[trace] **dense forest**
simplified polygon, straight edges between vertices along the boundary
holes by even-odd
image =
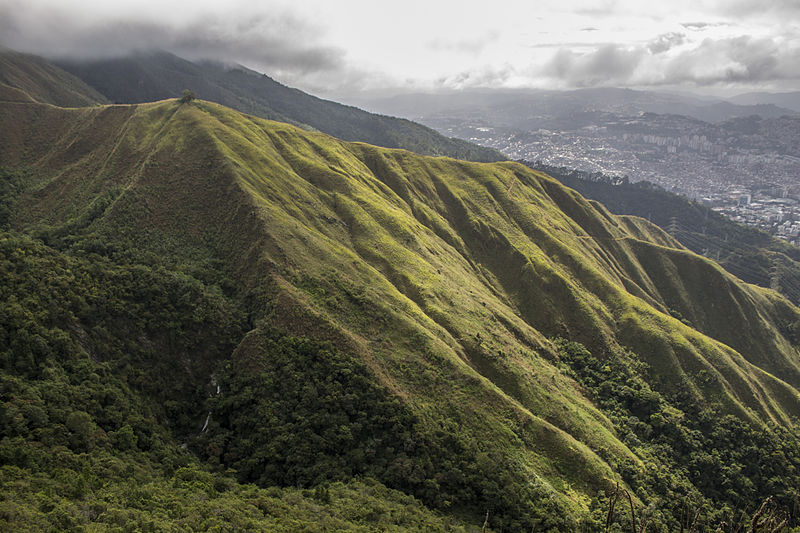
[[[462,526],[428,511],[416,500],[374,481],[367,472],[344,471],[339,464],[317,464],[318,478],[261,479],[263,487],[303,487],[262,489],[237,481],[236,462],[203,461],[228,434],[204,431],[205,407],[223,414],[224,407],[211,406],[215,387],[177,369],[193,358],[192,368],[225,371],[223,365],[246,326],[246,317],[217,285],[208,285],[185,273],[150,264],[113,260],[74,244],[66,253],[20,233],[0,232],[0,401],[0,524],[14,531],[80,530],[90,524],[133,530],[246,530],[295,531],[305,529],[360,531],[386,528],[456,530]],[[278,428],[295,443],[307,442],[307,457],[299,449],[281,448],[284,459],[312,466],[319,424],[294,435],[289,424]],[[293,411],[293,416],[326,417],[316,401]],[[308,349],[309,340],[282,336],[281,343]],[[237,449],[254,445],[240,434],[226,444]],[[235,389],[226,402],[243,402],[244,391]],[[253,477],[245,467],[239,477],[246,482]],[[284,465],[270,456],[272,470]],[[323,417],[324,427],[334,422]],[[240,417],[257,411],[240,411]]]

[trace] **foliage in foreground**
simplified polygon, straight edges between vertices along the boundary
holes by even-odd
[[[800,494],[794,473],[800,471],[800,432],[773,425],[756,428],[731,415],[720,414],[718,406],[701,404],[688,394],[677,394],[671,399],[652,389],[644,378],[648,369],[634,359],[624,360],[616,357],[596,358],[580,344],[558,338],[557,343],[564,370],[575,378],[610,419],[626,444],[645,462],[643,468],[633,464],[619,464],[618,471],[645,507],[639,510],[651,531],[665,530],[673,531],[685,526],[689,515],[696,516],[698,528],[711,528],[723,523],[734,524],[755,512],[759,503],[771,498],[778,508],[785,509],[790,513],[789,525],[800,525],[797,503]],[[624,522],[628,519],[621,510],[618,521]]]
[[[456,422],[431,431],[409,408],[374,381],[364,363],[335,349],[331,344],[284,335],[274,330],[258,332],[258,372],[237,373],[229,363],[218,374],[223,393],[210,399],[211,424],[197,444],[211,463],[235,469],[241,480],[258,484],[307,487],[363,476],[373,477],[391,487],[413,495],[430,507],[443,510],[464,509],[473,514],[476,510],[491,509],[492,525],[513,530],[527,530],[535,524],[542,528],[566,531],[574,527],[551,498],[548,491],[536,483],[527,483],[511,462],[476,440],[468,438]]]
[[[188,354],[207,361],[194,361],[197,370],[217,361],[231,349],[229,341],[241,333],[241,317],[218,292],[205,288],[199,281],[168,271],[137,265],[115,265],[98,256],[88,261],[62,254],[24,236],[0,233],[0,371],[0,530],[29,531],[108,530],[141,531],[180,530],[359,531],[376,530],[460,530],[460,526],[425,509],[417,500],[368,479],[327,484],[318,484],[314,490],[263,488],[240,484],[227,472],[212,473],[191,454],[181,449],[179,437],[197,433],[204,414],[195,410],[203,404],[207,389],[188,390],[174,365],[186,364]]]

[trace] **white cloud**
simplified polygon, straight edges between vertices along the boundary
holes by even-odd
[[[403,87],[418,89],[448,87],[568,86],[675,84],[683,85],[740,84],[800,83],[792,55],[799,51],[800,1],[774,0],[765,3],[748,0],[676,0],[654,4],[631,0],[544,0],[535,3],[519,0],[499,0],[492,2],[408,0],[402,3],[346,0],[340,2],[275,0],[255,2],[232,0],[223,3],[203,0],[86,2],[67,6],[59,0],[0,0],[0,44],[48,56],[121,54],[133,49],[157,47],[191,58],[203,57],[238,62],[284,81],[317,92]]]

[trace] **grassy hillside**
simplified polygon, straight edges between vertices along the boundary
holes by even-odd
[[[106,98],[77,78],[58,67],[37,56],[15,52],[11,50],[0,48],[0,101],[33,101],[65,107],[78,107],[109,102]]]
[[[800,414],[800,363],[797,334],[800,311],[777,294],[743,283],[643,219],[615,216],[549,177],[515,163],[472,163],[353,143],[244,115],[211,102],[169,102],[72,110],[26,104],[0,105],[0,158],[5,164],[7,221],[62,254],[136,268],[156,266],[196,280],[213,299],[181,326],[193,299],[155,289],[141,300],[174,313],[177,338],[162,342],[177,358],[135,355],[155,334],[123,336],[135,340],[129,368],[157,378],[127,385],[142,395],[168,375],[174,386],[157,387],[162,425],[210,468],[234,470],[239,482],[271,486],[321,487],[363,476],[418,498],[424,505],[479,526],[489,509],[491,527],[507,531],[603,529],[617,482],[631,492],[637,518],[654,531],[677,531],[688,509],[704,528],[741,519],[769,495],[788,506],[796,492],[800,453],[793,420]],[[105,349],[93,359],[116,361],[130,357]],[[622,524],[629,516],[619,510],[610,517]],[[167,374],[156,361],[176,368]],[[229,322],[212,318],[223,311]]]
[[[729,272],[743,280],[767,288],[774,288],[795,304],[800,303],[800,249],[759,230],[738,224],[706,207],[653,186],[647,182],[614,184],[611,179],[565,169],[541,167],[564,184],[575,189],[586,197],[599,201],[614,213],[634,215],[646,218],[671,233],[682,244],[696,253],[713,259]]]
[[[149,102],[179,96],[184,89],[191,89],[201,98],[213,101],[249,114],[315,129],[345,140],[366,142],[392,148],[402,148],[426,155],[441,155],[476,161],[496,161],[505,159],[499,152],[458,139],[444,137],[434,130],[408,120],[374,114],[352,107],[321,99],[283,85],[266,76],[240,66],[229,66],[211,62],[193,63],[165,52],[158,52],[119,58],[86,62],[60,62],[62,67],[80,78],[115,103],[134,103]]]

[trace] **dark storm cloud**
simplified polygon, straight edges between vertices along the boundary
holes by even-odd
[[[42,12],[21,2],[11,2],[0,6],[0,45],[49,57],[92,58],[122,55],[135,50],[159,48],[192,59],[204,58],[238,62],[263,70],[283,72],[291,76],[309,72],[334,71],[343,68],[343,50],[315,45],[314,41],[320,30],[312,25],[286,14],[237,13],[228,17],[194,16],[188,15],[182,23],[171,23],[147,19],[133,20],[106,20],[87,23],[67,10]]]

